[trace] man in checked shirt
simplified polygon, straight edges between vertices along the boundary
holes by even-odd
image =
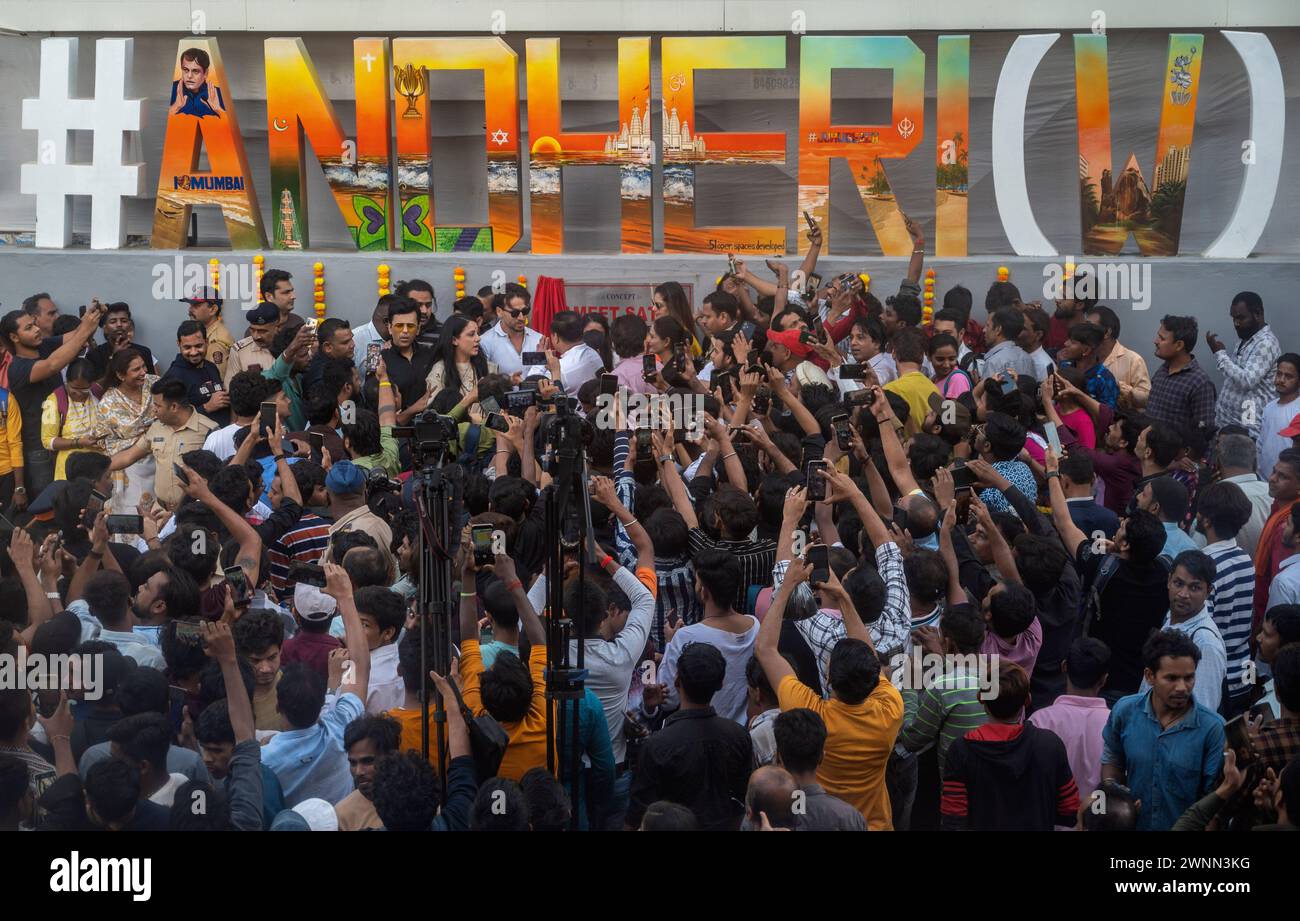
[[[1244,291],[1234,296],[1230,309],[1230,317],[1241,341],[1231,352],[1215,333],[1207,332],[1206,340],[1225,379],[1217,404],[1215,421],[1218,428],[1230,425],[1243,425],[1254,440],[1260,437],[1263,408],[1276,396],[1274,380],[1277,363],[1281,353],[1280,343],[1265,321],[1262,299],[1256,292]]]
[[[1196,318],[1167,315],[1162,320],[1154,343],[1156,356],[1165,362],[1152,376],[1151,391],[1146,410],[1149,418],[1177,426],[1188,437],[1199,430],[1202,439],[1209,439],[1215,424],[1215,386],[1192,355],[1198,333]]]

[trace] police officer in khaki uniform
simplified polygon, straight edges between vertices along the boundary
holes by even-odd
[[[222,300],[213,290],[205,289],[192,297],[182,300],[189,305],[189,317],[205,326],[207,341],[206,360],[211,361],[226,380],[225,373],[227,361],[233,348],[234,342],[232,335],[221,319]]]
[[[201,449],[209,433],[217,427],[216,423],[197,411],[188,401],[186,384],[174,378],[162,378],[151,387],[153,408],[156,420],[135,445],[112,456],[110,470],[124,469],[152,454],[156,462],[156,478],[153,492],[160,504],[173,511],[185,495],[172,467],[185,453]]]
[[[253,370],[264,371],[270,369],[275,360],[269,348],[279,327],[280,317],[278,310],[271,304],[263,302],[247,314],[249,326],[249,336],[238,341],[231,350],[224,372],[224,381],[227,388],[234,375],[243,371]]]

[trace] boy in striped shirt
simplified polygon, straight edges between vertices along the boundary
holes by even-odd
[[[1253,559],[1237,544],[1237,535],[1252,516],[1252,504],[1241,488],[1234,483],[1218,481],[1204,488],[1197,507],[1197,526],[1206,536],[1207,544],[1203,551],[1215,564],[1215,577],[1210,589],[1208,604],[1212,617],[1222,637],[1227,657],[1227,694],[1219,708],[1225,718],[1231,718],[1248,707],[1253,686],[1248,680],[1252,608],[1255,585],[1255,573]]]
[[[315,514],[308,509],[328,505],[328,499],[324,484],[324,472],[321,466],[305,459],[289,466],[303,500],[303,513],[294,527],[266,548],[270,566],[270,580],[274,595],[283,605],[293,599],[294,585],[287,580],[290,562],[318,563],[326,550],[329,540],[330,519]],[[272,486],[272,492],[279,490],[278,475]]]
[[[977,669],[961,668],[957,657],[969,657],[973,663],[985,639],[985,623],[980,614],[969,603],[948,607],[943,613],[938,628],[928,627],[920,629],[921,648],[927,655],[942,655],[945,660],[944,672],[931,683],[917,690],[919,679],[904,682],[904,724],[897,743],[909,752],[918,752],[938,744],[938,760],[941,770],[949,747],[953,741],[985,723],[989,717],[980,698],[980,676]]]

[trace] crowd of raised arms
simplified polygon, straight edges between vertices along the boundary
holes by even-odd
[[[1088,298],[1027,303],[1009,280],[990,283],[979,310],[961,285],[922,308],[923,235],[909,220],[915,249],[898,292],[881,301],[852,273],[825,283],[815,275],[821,232],[798,269],[770,260],[762,273],[738,259],[696,309],[676,281],[655,288],[653,319],[562,311],[534,317],[529,290],[515,284],[461,298],[441,320],[431,284],[407,280],[379,299],[366,325],[301,317],[287,271],[265,271],[258,307],[232,317],[209,290],[189,298],[170,365],[136,339],[130,305],[93,300],[77,317],[40,292],[0,319],[1,664],[12,666],[0,692],[0,826],[6,829],[479,830],[1295,829],[1300,805],[1300,355],[1282,350],[1253,291],[1202,312],[1206,326],[1234,325],[1235,343],[1208,333],[1199,360],[1197,318],[1164,315],[1154,343],[1122,342],[1118,311]],[[421,673],[438,652],[417,605],[420,544],[410,430],[435,421],[447,435],[453,477],[449,673]],[[593,550],[546,526],[556,473],[544,418],[556,410],[583,415]],[[566,734],[547,736],[547,627],[561,615],[577,626],[587,677]],[[445,750],[423,754],[424,685],[446,700]],[[546,559],[562,541],[564,586],[548,594]],[[509,740],[486,768],[473,733]],[[71,683],[52,681],[58,662],[73,663]]]

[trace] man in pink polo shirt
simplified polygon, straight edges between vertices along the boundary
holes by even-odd
[[[1100,785],[1103,730],[1111,713],[1099,692],[1106,682],[1110,650],[1103,641],[1093,638],[1080,638],[1073,643],[1065,661],[1067,684],[1066,694],[1057,698],[1051,706],[1033,712],[1028,719],[1037,727],[1054,732],[1065,745],[1068,759],[1081,798],[1085,799]]]

